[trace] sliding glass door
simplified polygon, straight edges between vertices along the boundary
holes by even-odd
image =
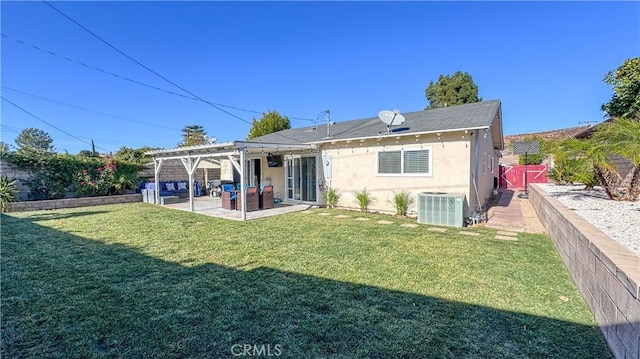
[[[286,191],[288,200],[293,200],[315,202],[317,198],[316,175],[316,157],[288,156],[286,161],[287,187]]]
[[[251,186],[259,186],[261,177],[261,161],[260,157],[255,159],[250,159],[246,161],[245,172],[245,181],[246,185]]]

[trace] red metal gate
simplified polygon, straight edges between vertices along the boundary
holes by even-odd
[[[499,167],[500,178],[499,176],[499,188],[520,189],[524,188],[525,165],[501,165]],[[547,183],[548,181],[547,175],[548,169],[547,165],[527,165],[527,180],[529,184],[534,183]]]

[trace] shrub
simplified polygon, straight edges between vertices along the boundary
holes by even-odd
[[[33,177],[25,182],[30,188],[28,196],[30,200],[43,200],[64,198],[67,192],[66,187],[64,182],[60,181],[59,176],[49,171],[41,170],[43,171],[37,171]]]
[[[137,175],[142,165],[124,162],[119,163],[108,158],[101,158],[77,156],[66,154],[52,154],[35,157],[22,156],[17,154],[13,154],[6,159],[20,168],[33,172],[33,176],[27,183],[30,188],[29,199],[36,200],[64,198],[68,192],[74,192],[79,196],[89,196],[125,193],[129,189],[135,188],[140,180]],[[99,169],[107,169],[106,173],[100,173]],[[90,186],[82,186],[81,181]]]
[[[565,157],[557,161],[549,172],[548,177],[555,182],[562,185],[566,184],[583,183],[586,187],[591,188],[597,184],[597,180],[593,168],[584,158]]]
[[[340,197],[339,190],[335,188],[331,187],[327,187],[327,188],[323,195],[323,199],[326,201],[328,209],[329,208],[334,208],[336,207]]]
[[[5,175],[0,178],[0,208],[3,212],[6,211],[8,203],[12,202],[16,202],[18,199],[16,194],[17,192],[16,180],[10,181]]]
[[[75,182],[74,189],[77,196],[100,196],[114,194],[124,194],[129,189],[133,188],[137,181],[137,176],[129,171],[123,171],[120,167],[117,161],[107,158],[105,164],[90,168],[85,168],[75,173],[74,178]]]
[[[361,191],[357,191],[354,193],[354,197],[355,197],[358,203],[361,212],[367,212],[369,205],[373,204],[375,201],[375,199],[369,191],[365,188]]]
[[[414,203],[414,200],[408,192],[404,190],[399,191],[401,192],[395,192],[392,200],[390,201],[394,206],[396,210],[396,215],[402,216],[406,216],[409,206]]]

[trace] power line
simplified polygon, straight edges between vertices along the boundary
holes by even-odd
[[[168,90],[156,86],[150,85],[118,74],[93,66],[89,65],[80,61],[74,60],[68,57],[61,55],[55,53],[49,50],[45,50],[37,46],[32,44],[28,44],[22,40],[10,38],[10,37],[3,33],[0,35],[5,38],[13,40],[25,46],[31,47],[36,50],[44,52],[53,56],[85,67],[117,78],[150,88],[177,96],[189,99],[196,100],[198,99],[191,97]]]
[[[229,115],[251,126],[253,126],[252,122],[246,120],[220,107],[215,104],[204,99],[167,78],[143,64],[119,49],[75,20],[45,0],[42,0],[45,4],[76,25],[106,45],[141,67],[186,93],[192,96],[200,101],[209,105],[220,111]],[[276,132],[274,135],[283,138],[297,142],[297,140],[291,137]]]
[[[2,85],[2,89],[11,93],[19,95],[27,96],[33,98],[42,100],[66,106],[101,115],[119,119],[138,123],[146,125],[151,126],[173,130],[181,131],[181,129],[157,124],[152,123],[111,114],[68,103],[61,101],[29,93],[19,90],[3,86]]]
[[[44,120],[28,111],[20,106],[9,100],[5,97],[0,95],[0,99],[1,98],[10,104],[29,115],[38,120],[75,139],[86,144],[91,145],[93,144],[91,143],[86,141],[66,131],[61,129],[58,127]],[[110,152],[107,149],[97,146],[96,147],[100,148],[105,151]]]
[[[120,140],[117,140],[97,137],[79,136],[78,137],[82,138],[82,137],[86,138],[90,140],[94,140],[109,143],[116,143],[116,145],[121,147],[123,146],[121,142],[116,142]],[[128,142],[130,147],[160,147],[156,144],[150,144],[146,142],[145,143],[137,142],[131,143],[133,142]],[[8,130],[15,133],[19,133],[26,128],[22,128],[22,129],[4,125],[0,124],[0,127],[3,127]]]
[[[81,28],[106,45],[138,65],[143,68],[177,88],[205,103],[237,119],[250,125],[252,125],[252,123],[232,113],[221,108],[221,107],[203,99],[197,95],[172,81],[138,61],[99,36],[55,7],[45,0],[43,2],[60,14]]]
[[[84,67],[105,74],[127,81],[162,92],[187,99],[198,101],[203,101],[200,99],[195,97],[182,94],[166,89],[145,83],[113,72],[72,59],[66,56],[60,55],[52,51],[43,49],[41,47],[27,43],[22,40],[10,37],[2,32],[1,37],[12,40],[24,46],[46,53],[50,55]],[[211,102],[211,104],[218,106],[232,109],[245,112],[262,115],[264,112],[218,103]],[[290,119],[311,122],[318,121],[311,119],[291,116]]]
[[[126,117],[107,113],[72,104],[65,102],[41,96],[5,86],[0,86],[4,91],[16,95],[20,95],[32,98],[50,102],[74,108],[104,116],[106,116],[124,120],[142,124],[149,126],[153,126],[178,131],[182,131],[182,129],[166,126],[156,124],[139,120],[133,119]],[[314,120],[314,123],[316,123],[326,116],[326,111],[321,111],[323,112],[318,113],[317,120]],[[91,139],[96,139],[93,137],[87,137]]]
[[[17,130],[8,126],[0,124],[0,126],[12,132],[19,133],[17,134],[21,133]]]

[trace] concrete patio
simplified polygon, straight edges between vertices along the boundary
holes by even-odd
[[[204,196],[194,198],[194,209],[196,213],[232,220],[242,221],[242,211],[222,209],[221,197],[212,197]],[[277,203],[273,209],[266,209],[257,211],[247,212],[247,220],[259,219],[282,214],[303,211],[311,208],[314,206],[309,204],[289,203]],[[190,211],[188,199],[181,199],[181,202],[164,205],[163,207],[168,208],[186,211]]]

